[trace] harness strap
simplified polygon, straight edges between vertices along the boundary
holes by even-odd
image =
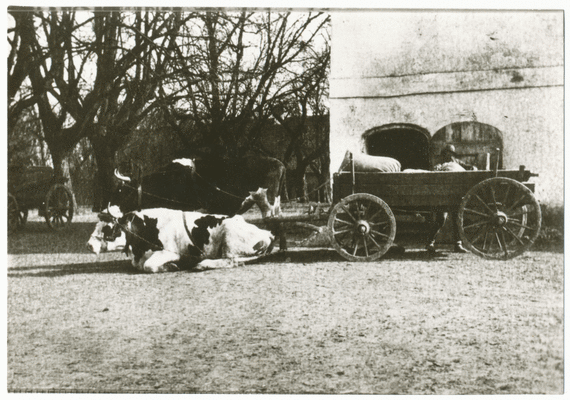
[[[186,233],[190,239],[193,244],[194,242],[194,240],[191,232],[188,227],[185,215],[184,216],[184,212],[182,212],[182,217],[184,229],[185,229]]]
[[[153,243],[147,240],[141,236],[135,233],[126,225],[131,224],[132,224],[132,222],[136,216],[136,215],[133,214],[132,219],[126,223],[128,224],[122,224],[117,220],[116,224],[123,230],[127,233],[128,233],[135,237],[141,241],[146,243],[152,247],[156,249],[152,251],[160,250],[164,250],[164,247]]]

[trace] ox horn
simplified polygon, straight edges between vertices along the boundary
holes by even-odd
[[[114,221],[116,219],[108,212],[102,212],[98,214],[98,216],[99,220],[109,223]]]
[[[114,174],[117,178],[121,180],[126,182],[130,182],[131,180],[131,178],[123,175],[120,173],[118,169],[115,169]]]

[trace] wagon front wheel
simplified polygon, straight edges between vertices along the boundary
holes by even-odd
[[[509,178],[498,177],[485,180],[472,187],[464,197],[458,212],[459,233],[464,245],[474,253],[485,258],[506,260],[520,255],[532,245],[538,236],[541,225],[541,212],[539,204],[531,190],[519,182]]]
[[[50,228],[55,230],[65,228],[69,226],[72,220],[74,211],[73,206],[73,200],[71,191],[62,184],[55,184],[49,191],[46,197],[45,208],[45,218],[47,223]]]
[[[334,206],[329,216],[328,225],[330,231],[332,247],[342,256],[349,261],[372,261],[378,259],[389,250],[394,241],[396,230],[396,223],[395,218],[389,206],[383,200],[373,195],[361,193],[348,196]]]

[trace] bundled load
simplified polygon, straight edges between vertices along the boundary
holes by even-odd
[[[380,156],[373,156],[361,153],[352,153],[352,158],[354,165],[354,172],[381,172],[388,173],[401,171],[401,165],[399,161],[393,158]],[[351,171],[351,166],[350,162],[351,156],[351,152],[347,151],[339,169],[339,172],[346,171]]]

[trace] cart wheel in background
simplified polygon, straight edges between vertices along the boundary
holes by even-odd
[[[20,213],[18,205],[16,198],[12,195],[8,193],[8,221],[7,219],[8,231],[10,233],[15,232],[20,226]]]
[[[25,209],[20,209],[19,211],[20,223],[20,227],[22,227],[27,223],[28,215],[29,210]]]
[[[520,255],[532,245],[538,236],[541,225],[541,212],[540,207],[532,191],[518,181],[509,178],[495,177],[481,182],[470,189],[464,197],[459,209],[458,216],[459,232],[464,245],[471,251],[480,256],[491,259],[509,259]]]
[[[372,261],[378,259],[388,251],[393,244],[396,233],[396,220],[389,206],[382,199],[370,194],[360,193],[347,196],[334,206],[329,216],[328,225],[330,231],[332,247],[342,256],[349,261]]]
[[[53,229],[61,229],[69,226],[73,217],[73,200],[71,191],[62,184],[55,184],[49,191],[46,197],[45,208],[45,218],[49,227]]]

